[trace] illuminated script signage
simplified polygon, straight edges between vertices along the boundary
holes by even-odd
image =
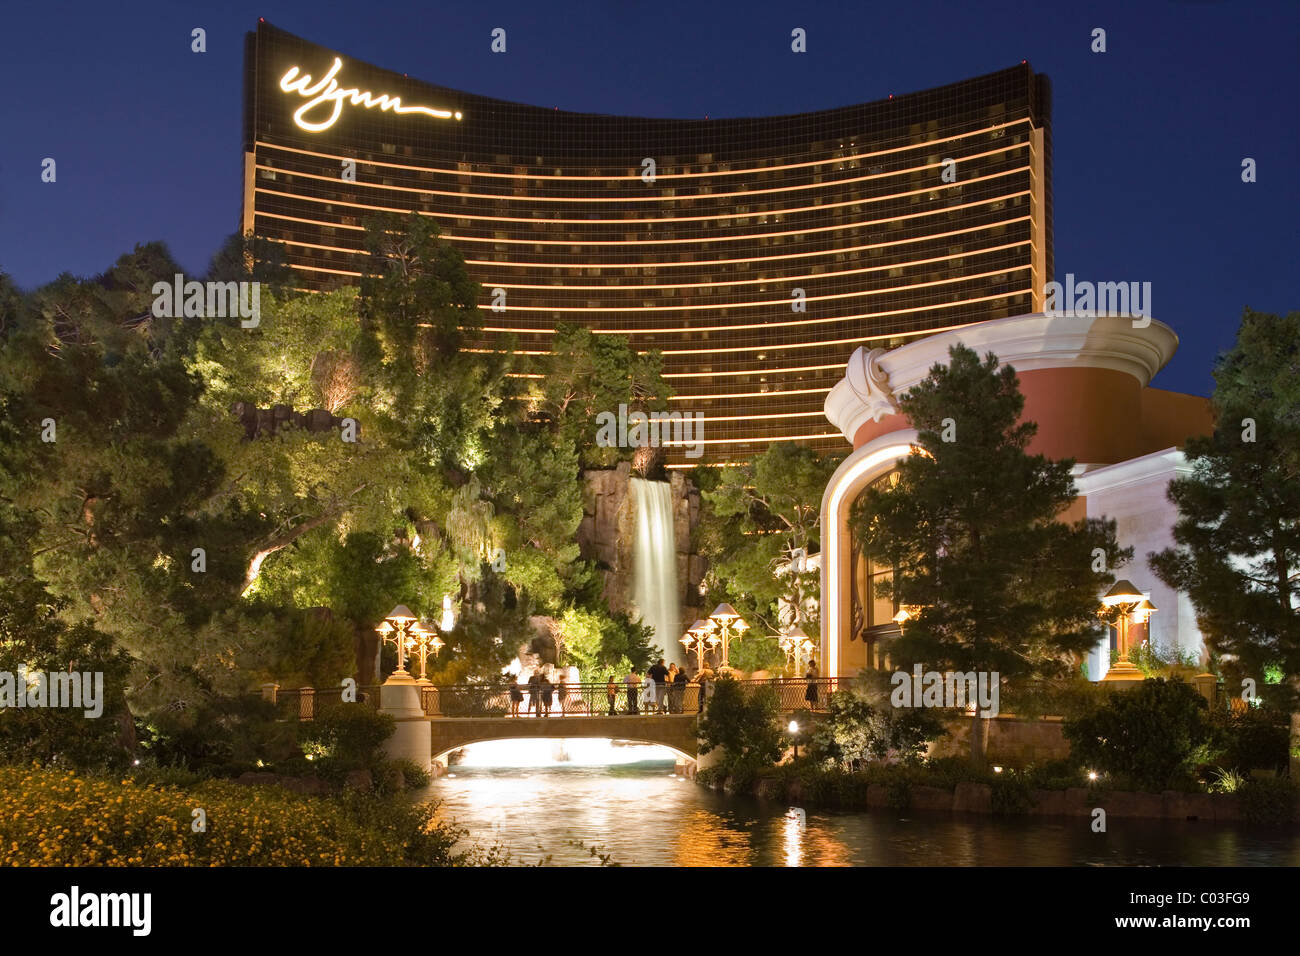
[[[343,65],[341,59],[336,57],[326,75],[314,82],[310,74],[302,74],[298,66],[291,67],[280,80],[280,89],[286,93],[296,93],[309,100],[294,113],[294,121],[301,129],[312,132],[321,132],[333,126],[339,117],[345,100],[349,100],[353,106],[362,106],[368,109],[374,108],[399,114],[417,113],[440,119],[462,119],[462,113],[422,106],[404,106],[399,97],[386,94],[376,95],[371,92],[341,86],[336,78]]]

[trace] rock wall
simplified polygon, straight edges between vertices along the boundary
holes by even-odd
[[[289,405],[279,404],[266,408],[260,408],[253,404],[244,402],[235,402],[231,409],[233,415],[239,419],[244,428],[246,437],[250,439],[264,435],[274,434],[280,429],[289,427],[303,429],[317,433],[339,428],[345,420],[333,415],[327,409],[315,408],[304,413],[294,411]]]
[[[635,528],[634,498],[629,494],[632,471],[629,462],[622,462],[614,469],[584,472],[584,516],[576,536],[583,558],[598,562],[604,581],[604,594],[612,610],[628,612],[633,602],[633,539]],[[679,594],[683,619],[680,632],[708,612],[700,607],[699,587],[706,569],[705,560],[694,550],[692,539],[700,514],[700,493],[681,471],[672,471],[670,479]]]
[[[1019,767],[1066,758],[1069,754],[1069,745],[1064,736],[1061,719],[1049,717],[1031,720],[1009,716],[1000,716],[986,720],[986,757],[991,764]],[[928,757],[965,757],[969,755],[972,720],[968,718],[955,718],[944,722],[949,734],[931,743]]]

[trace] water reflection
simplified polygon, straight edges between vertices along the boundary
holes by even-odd
[[[1088,818],[1062,820],[828,811],[806,808],[803,822],[785,806],[715,793],[676,776],[670,758],[630,760],[655,755],[653,748],[616,749],[624,763],[612,766],[581,765],[567,749],[569,761],[521,767],[457,766],[456,777],[434,780],[427,795],[442,802],[441,815],[467,826],[475,843],[500,842],[511,849],[517,862],[531,864],[547,856],[555,864],[590,865],[597,861],[578,845],[595,846],[621,864],[647,866],[976,866],[1153,865],[1237,866],[1242,865],[1300,866],[1300,834],[1166,821],[1111,819],[1108,833],[1092,834]]]
[[[803,853],[802,845],[804,832],[806,828],[806,815],[802,809],[793,808],[785,814],[784,840],[785,858],[785,865],[789,867],[797,867],[802,865]]]

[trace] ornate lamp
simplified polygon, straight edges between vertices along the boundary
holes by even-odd
[[[798,671],[802,669],[805,656],[814,647],[813,643],[806,633],[796,624],[787,629],[784,633],[778,635],[778,640],[782,650],[787,656],[788,666],[792,672],[793,676],[798,676]]]
[[[435,657],[445,644],[438,636],[436,631],[430,624],[423,622],[417,622],[413,627],[412,637],[408,639],[408,649],[414,649],[419,655],[420,675],[416,683],[425,684],[431,683],[426,676],[427,660],[431,652]]]
[[[396,645],[398,664],[391,678],[411,679],[406,667],[406,655],[417,619],[406,605],[397,605],[376,628],[382,640]]]
[[[711,646],[722,645],[720,670],[729,670],[729,644],[733,637],[738,641],[749,626],[730,604],[722,603],[714,611],[709,618],[717,634],[711,634],[707,639]]]
[[[900,609],[892,618],[893,622],[899,625],[900,629],[909,621],[917,618],[924,606],[920,605],[900,605]]]
[[[707,636],[712,628],[712,623],[704,619],[697,619],[680,639],[688,653],[693,651],[696,655],[699,668],[703,669],[705,665],[704,655],[706,650]]]
[[[1157,609],[1129,580],[1121,579],[1102,598],[1098,615],[1116,627],[1118,634],[1118,660],[1108,671],[1103,680],[1107,682],[1128,681],[1139,681],[1144,679],[1140,670],[1129,660],[1130,648],[1130,628],[1133,623],[1144,624]]]

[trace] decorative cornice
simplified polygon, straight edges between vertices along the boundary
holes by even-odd
[[[1180,449],[1168,448],[1132,459],[1096,468],[1074,478],[1076,489],[1080,495],[1087,496],[1128,486],[1158,480],[1168,481],[1191,473],[1193,469]]]
[[[897,412],[897,398],[926,377],[934,364],[947,364],[949,348],[960,341],[981,355],[993,352],[1001,363],[1013,366],[1019,372],[1058,368],[1099,368],[1125,372],[1145,387],[1174,354],[1179,340],[1171,328],[1161,322],[1124,315],[1066,317],[1037,313],[973,324],[927,337],[889,351],[857,349],[849,359],[844,377],[828,394],[824,407],[827,418],[852,442],[859,428],[868,421],[879,421],[883,415]]]

